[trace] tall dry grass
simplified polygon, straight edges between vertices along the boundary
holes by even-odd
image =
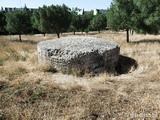
[[[70,75],[64,75],[60,73],[51,73],[48,67],[42,65],[40,67],[37,61],[37,51],[36,46],[37,42],[49,39],[52,39],[56,37],[55,35],[45,35],[47,36],[40,35],[22,36],[23,41],[21,44],[18,40],[18,36],[0,36],[0,119],[16,120],[21,119],[26,120],[37,119],[54,120],[87,119],[108,120],[112,119],[121,120],[130,119],[134,118],[133,114],[149,114],[156,115],[147,119],[160,119],[160,77],[160,35],[143,35],[135,34],[130,36],[131,43],[126,43],[125,41],[126,37],[124,32],[119,33],[107,32],[109,33],[93,34],[85,34],[85,36],[92,36],[107,39],[119,43],[121,46],[121,54],[123,57],[123,70],[133,60],[137,62],[137,67],[131,66],[130,67],[127,72],[116,76],[103,73],[94,77],[87,75],[83,77],[78,77]],[[72,36],[69,34],[65,34],[61,36]],[[144,119],[140,117],[136,119]]]

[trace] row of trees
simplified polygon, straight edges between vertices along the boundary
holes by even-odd
[[[7,32],[11,34],[18,34],[19,36],[20,41],[22,42],[21,38],[21,34],[27,34],[29,33],[38,31],[45,34],[46,33],[56,33],[58,38],[60,37],[60,33],[67,31],[73,31],[75,35],[75,31],[82,31],[82,33],[85,31],[94,30],[98,30],[100,33],[100,30],[105,28],[107,26],[107,22],[106,15],[100,14],[94,15],[92,10],[90,13],[86,14],[79,15],[78,12],[81,10],[77,8],[71,9],[65,5],[52,5],[50,6],[45,6],[41,7],[36,11],[32,12],[27,9],[27,7],[22,11],[20,11],[16,10],[9,13],[6,13],[0,12],[0,32],[2,33]]]
[[[108,13],[107,20],[108,26],[115,30],[125,29],[127,34],[127,42],[129,42],[129,30],[135,31],[137,33],[141,33],[145,34],[147,33],[151,34],[155,34],[159,33],[160,29],[160,0],[121,0],[114,0],[112,4],[110,9],[106,12]]]
[[[147,33],[151,34],[155,34],[159,33],[160,29],[160,0],[149,1],[139,0],[113,0],[113,1],[109,10],[108,8],[107,15],[101,14],[94,15],[92,10],[90,13],[86,14],[79,15],[78,12],[81,10],[77,8],[72,9],[72,10],[65,5],[59,6],[61,5],[57,5],[45,6],[39,8],[38,11],[32,12],[31,12],[25,7],[24,11],[14,11],[10,13],[4,13],[0,12],[0,32],[3,33],[9,32],[7,33],[12,34],[19,34],[20,42],[21,40],[21,34],[36,32],[47,33],[56,33],[58,37],[60,37],[60,33],[67,31],[72,31],[75,33],[77,31],[87,32],[91,30],[96,30],[100,32],[100,30],[105,28],[107,26],[112,28],[112,29],[117,31],[122,29],[127,31],[126,32],[126,41],[129,42],[129,30],[133,31],[137,33],[141,33],[145,34]]]

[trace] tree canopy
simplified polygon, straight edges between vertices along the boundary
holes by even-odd
[[[22,11],[14,10],[16,11],[12,11],[11,13],[6,14],[6,20],[7,24],[6,25],[6,29],[8,32],[18,34],[19,36],[20,41],[22,42],[21,39],[21,35],[22,33],[26,33],[31,28],[30,19],[29,13],[28,15],[26,11]]]
[[[55,5],[39,7],[39,9],[33,12],[25,6],[23,10],[16,10],[9,13],[6,13],[0,12],[0,31],[2,34],[6,30],[11,34],[18,34],[21,42],[21,34],[34,32],[34,30],[36,30],[41,33],[52,33],[56,33],[58,37],[60,37],[60,33],[68,31],[68,30],[73,31],[78,31],[87,32],[90,30],[96,30],[100,31],[100,30],[105,28],[106,26],[106,20],[107,22],[107,26],[112,28],[113,30],[117,31],[122,30],[126,30],[126,41],[129,42],[129,30],[131,30],[137,33],[150,34],[155,34],[159,33],[160,29],[160,0],[149,1],[139,0],[113,0],[111,6],[107,11],[107,19],[105,15],[101,14],[93,15],[93,11],[87,12],[83,10],[83,11],[82,15],[81,15],[77,13],[81,10],[79,8],[75,8],[71,10],[70,8],[63,4],[64,5]]]
[[[79,17],[81,17],[81,22],[79,23],[81,27],[81,31],[84,32],[85,29],[86,31],[89,27],[91,21],[94,17],[94,16],[93,12],[95,11],[91,11],[87,14],[83,14]]]
[[[100,30],[105,28],[107,24],[107,19],[105,14],[99,14],[95,16],[91,22],[91,26],[94,30],[98,30],[100,34]]]
[[[129,42],[129,29],[132,29],[133,22],[132,19],[132,13],[134,10],[133,0],[114,0],[112,4],[111,3],[111,7],[108,11],[108,21],[107,21],[109,26],[114,30],[125,29],[127,33],[127,42]]]
[[[32,27],[35,28],[36,28],[43,33],[44,33],[45,36],[45,33],[50,32],[50,23],[48,22],[50,22],[48,18],[47,11],[48,7],[46,6],[41,7],[43,8],[39,8],[39,10],[33,13],[32,18],[31,16],[32,23]]]
[[[47,32],[51,33],[49,32],[55,32],[57,34],[58,38],[60,37],[59,34],[65,30],[69,28],[71,21],[72,18],[70,10],[66,5],[61,5],[63,6],[58,5],[54,6],[56,5],[52,5],[50,6],[44,6],[39,8],[38,12],[36,12],[34,13],[34,17],[33,21],[36,23],[34,23],[34,27],[37,27],[40,31],[45,33]]]
[[[158,0],[153,1],[135,0],[114,0],[112,4],[110,9],[108,11],[108,26],[109,26],[114,30],[125,29],[127,32],[127,42],[129,42],[129,30],[133,30],[138,33],[153,33],[155,34],[159,32],[160,28],[160,9],[159,4],[160,6],[160,1]]]
[[[134,0],[135,8],[136,8],[134,12],[134,14],[132,18],[134,21],[134,30],[139,33],[143,33],[156,34],[159,32],[160,28],[160,0],[148,1],[138,0]]]
[[[5,31],[5,27],[6,23],[5,20],[5,16],[3,12],[0,12],[0,33],[4,33]]]
[[[78,12],[82,10],[78,8],[73,8],[71,12],[72,16],[72,21],[71,22],[70,29],[72,32],[73,30],[75,35],[75,30],[76,31],[80,30],[81,26],[79,23],[81,23],[81,18],[79,14],[78,16]]]

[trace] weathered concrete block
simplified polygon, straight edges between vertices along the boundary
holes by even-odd
[[[39,43],[38,42],[37,48],[38,46],[38,54],[39,62],[50,62],[53,68],[54,68],[58,71],[66,72],[69,73],[74,71],[78,71],[84,73],[93,73],[102,72],[106,70],[108,68],[115,67],[118,61],[120,49],[120,45],[117,44],[104,39],[97,38],[91,37],[82,37],[76,36],[78,37],[65,37],[58,39],[43,41]]]

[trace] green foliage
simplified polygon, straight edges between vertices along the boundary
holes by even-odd
[[[129,41],[129,29],[132,29],[132,26],[133,22],[131,18],[132,18],[132,11],[134,11],[134,9],[133,0],[115,0],[112,4],[110,9],[108,11],[108,19],[107,17],[108,22],[109,23],[107,23],[109,27],[110,27],[114,30],[118,31],[120,29],[125,29],[127,32],[126,37],[127,35],[126,40],[128,43]]]
[[[128,30],[130,29],[133,30],[138,33],[152,33],[156,34],[159,32],[160,28],[160,9],[159,4],[160,6],[160,1],[158,0],[153,1],[135,0],[114,0],[112,4],[110,9],[108,11],[108,26],[112,28],[113,30],[126,29],[127,31],[127,41],[129,41],[129,34]]]
[[[60,36],[58,34],[64,30],[68,29],[70,25],[72,17],[71,16],[70,8],[69,8],[65,5],[59,6],[58,4],[57,6],[51,5],[53,6],[49,7],[48,11],[50,23],[51,23],[51,31],[53,31],[57,33],[58,37]],[[52,17],[53,16],[55,17]]]
[[[89,33],[89,29],[90,31],[89,27],[87,28],[85,28],[84,31],[85,33]]]
[[[134,21],[134,30],[139,33],[144,33],[157,34],[159,32],[160,28],[160,9],[159,4],[160,6],[160,1],[158,0],[151,1],[135,0],[134,3],[136,7],[136,11],[135,9],[134,14],[132,18]]]
[[[58,38],[59,36],[59,34],[65,30],[67,30],[69,28],[71,21],[72,17],[71,19],[71,13],[69,8],[65,5],[59,6],[61,5],[55,5],[57,6],[51,5],[53,6],[44,6],[39,8],[38,12],[36,12],[34,13],[32,19],[34,29],[35,28],[36,28],[42,32],[46,33],[47,32],[51,33],[52,32],[58,33],[57,34]]]
[[[113,30],[124,29],[131,29],[132,27],[132,12],[134,9],[133,0],[115,0],[112,4],[110,9],[108,11],[108,17],[107,21],[108,19],[107,23],[108,21],[108,26],[112,27]]]
[[[0,32],[3,32],[1,33],[5,32],[5,27],[6,23],[5,20],[5,16],[3,12],[0,12]]]
[[[81,27],[80,27],[82,32],[89,27],[91,21],[94,17],[93,11],[89,12],[91,13],[81,15],[81,22],[79,23]]]
[[[115,30],[122,29],[131,29],[138,33],[158,33],[160,29],[160,9],[159,4],[160,6],[160,1],[158,0],[153,1],[135,0],[114,0],[112,4],[110,9],[108,11],[108,26],[113,27],[111,28]]]
[[[37,88],[34,90],[30,90],[28,93],[29,96],[30,94],[30,97],[28,101],[28,102],[33,104],[34,102],[35,104],[36,100],[41,98],[46,97],[46,92],[47,94],[46,88],[40,87],[41,88]]]
[[[30,21],[30,17],[27,11],[21,11],[15,10],[17,11],[13,11],[10,13],[6,14],[6,22],[7,22],[6,26],[6,30],[11,33],[19,34],[20,35],[24,33],[27,33],[31,27]],[[20,40],[21,42],[21,38],[20,36]]]
[[[78,15],[78,12],[81,10],[78,8],[73,8],[71,13],[72,15],[72,20],[70,25],[70,29],[72,32],[73,30],[75,35],[75,30],[76,31],[80,30],[81,27],[79,23],[81,23],[81,17],[82,16]]]
[[[120,27],[118,24],[120,23],[120,19],[117,20],[117,18],[120,18],[120,12],[117,7],[114,3],[112,3],[111,8],[107,10],[107,15],[108,13],[107,20],[107,25],[112,28],[112,29],[117,31]]]
[[[91,26],[94,30],[98,30],[100,33],[100,30],[105,28],[107,24],[107,22],[106,15],[102,14],[99,14],[95,16],[91,22]]]
[[[8,88],[9,83],[5,81],[0,81],[0,91],[5,89]]]
[[[49,7],[46,6],[41,7],[43,8],[39,8],[39,17],[37,14],[38,18],[37,17],[36,21],[41,24],[38,26],[40,31],[46,33],[44,32],[49,32],[49,28],[51,23],[49,23],[49,21],[47,13],[47,8]],[[37,21],[37,19],[38,19],[38,20]]]
[[[31,22],[31,26],[33,30],[32,33],[35,29],[35,31],[41,31],[42,32],[40,24],[40,19],[39,15],[37,11],[36,11],[32,13],[30,17]]]
[[[1,60],[0,58],[0,66],[4,66],[3,65],[4,60]]]

